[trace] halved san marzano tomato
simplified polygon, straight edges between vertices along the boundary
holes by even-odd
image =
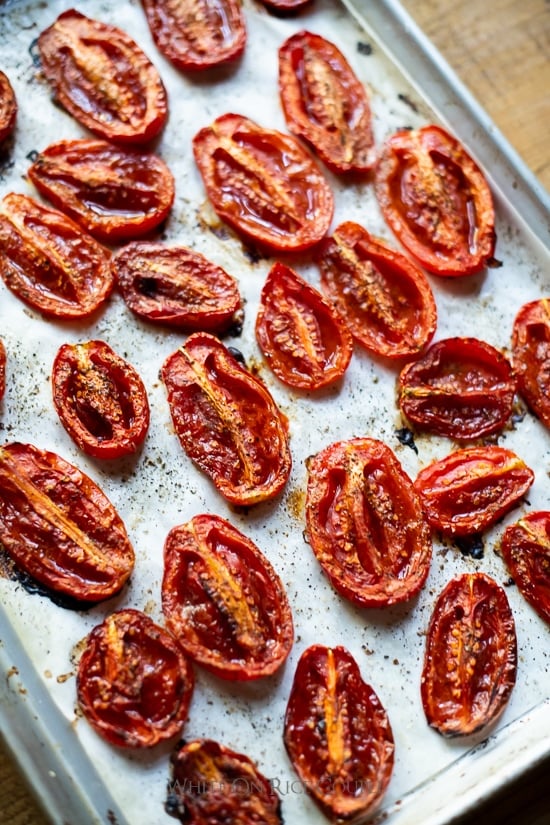
[[[394,761],[394,740],[388,716],[373,688],[362,679],[358,665],[349,651],[341,646],[332,648],[317,644],[306,649],[298,662],[287,706],[284,724],[284,743],[290,759],[303,785],[323,811],[330,819],[338,822],[362,817],[374,811],[384,795],[392,774]]]
[[[538,511],[526,514],[515,523],[506,528],[501,539],[500,552],[515,583],[524,597],[544,620],[550,624],[550,511]]]
[[[98,136],[107,140],[124,143],[146,143],[158,135],[165,125],[168,108],[166,92],[158,71],[139,46],[121,29],[101,21],[92,19],[72,8],[58,16],[54,23],[40,34],[38,41],[42,70],[53,91],[56,101],[85,127]]]
[[[198,71],[234,61],[241,56],[245,48],[247,35],[244,14],[240,0],[180,0],[176,3],[171,0],[142,0],[148,24],[157,47],[178,69],[185,71]]]
[[[461,574],[449,582],[437,599],[428,629],[421,683],[421,698],[428,723],[445,737],[464,736],[476,733],[497,720],[504,710],[516,681],[517,657],[517,644],[514,620],[505,592],[494,580],[483,572]]]
[[[307,150],[293,137],[274,130],[267,129],[240,115],[228,113],[217,118],[211,125],[200,130],[193,139],[194,156],[210,200],[219,217],[247,239],[274,251],[295,251],[308,249],[317,243],[326,233],[332,219],[334,201],[331,189]]]
[[[337,174],[349,172],[364,172],[373,168],[376,158],[369,100],[365,87],[359,80],[351,66],[336,45],[317,34],[301,30],[287,39],[279,49],[279,87],[282,106],[288,128],[294,134],[307,142],[326,166]]]
[[[46,207],[26,195],[11,193],[5,196],[0,206],[0,275],[9,289],[19,298],[45,316],[69,320],[87,318],[104,303],[112,292],[114,281],[110,268],[110,253],[69,218],[60,212]]]
[[[428,271],[440,276],[457,277],[475,273],[492,264],[496,237],[494,227],[494,210],[491,192],[484,174],[472,158],[455,138],[439,126],[429,125],[416,130],[398,132],[387,139],[377,163],[375,189],[378,202],[387,223],[406,249]]]
[[[353,351],[353,340],[346,324],[334,308],[320,293],[288,266],[277,261],[272,267],[263,286],[255,327],[257,341],[270,367],[279,380],[292,387],[308,390],[317,390],[340,379],[349,365]]]
[[[40,193],[56,207],[68,215],[93,236],[102,241],[112,241],[140,237],[156,227],[168,216],[174,199],[174,179],[166,164],[154,154],[120,147],[98,139],[63,140],[52,144],[38,154],[28,171],[29,177]]]
[[[520,393],[533,413],[537,416],[546,427],[550,429],[550,299],[543,298],[524,304],[515,317],[512,338],[512,357]]]
[[[137,316],[147,321],[191,331],[201,331],[224,332],[241,321],[243,312],[241,298],[237,281],[224,270],[196,251],[180,246],[168,246],[160,242],[136,241],[125,246],[113,256],[112,265],[119,289],[128,308]]]
[[[424,511],[431,526],[445,535],[456,536],[466,536],[481,532],[490,527],[517,504],[530,488],[534,480],[534,473],[513,451],[497,446],[480,446],[458,450],[424,467],[417,476],[414,485],[421,498]]]
[[[88,476],[56,454],[31,445],[14,442],[0,447],[0,542],[17,567],[51,590],[84,602],[97,602],[108,598],[119,592],[134,569],[134,552],[123,523],[114,506],[98,486]]]
[[[455,337],[441,340],[434,344],[416,361],[404,367],[400,374],[398,382],[398,403],[405,418],[420,429],[457,439],[474,439],[499,431],[504,427],[512,412],[516,388],[516,383],[511,364],[501,352],[484,341],[475,338]]]
[[[410,480],[391,449],[381,442],[370,438],[356,438],[335,443],[322,450],[308,462],[308,476],[306,496],[306,516],[308,540],[319,562],[335,589],[346,598],[363,607],[383,607],[410,599],[419,592],[428,575],[432,548],[428,527],[423,515],[420,500]]]
[[[224,679],[247,681],[273,674],[285,661],[293,644],[293,620],[285,590],[276,571],[254,543],[221,517],[206,514],[196,516],[188,522],[172,529],[166,539],[164,553],[164,574],[162,584],[162,607],[168,626],[189,658]]]
[[[78,446],[86,453],[96,458],[111,459],[134,453],[145,439],[149,425],[150,416],[147,392],[141,379],[135,368],[119,355],[104,341],[94,340],[83,343],[61,345],[56,355],[52,370],[52,389],[54,406],[65,429]]]
[[[169,632],[159,626],[147,615],[135,609],[124,609],[111,614],[89,634],[79,665],[77,675],[77,696],[80,707],[88,721],[99,734],[110,743],[121,747],[148,748],[180,734],[186,720],[194,686],[194,677],[191,665]]]
[[[245,369],[220,340],[207,333],[193,333],[178,350],[166,359],[162,369],[162,378],[166,387],[171,415],[176,433],[189,458],[210,478],[220,493],[232,504],[246,506],[272,499],[282,491],[289,477],[291,466],[287,418],[279,409],[265,385]]]
[[[0,71],[0,143],[7,139],[12,133],[15,127],[17,116],[18,107],[14,90],[8,77],[4,72]]]
[[[316,259],[321,271],[321,283],[323,289],[344,318],[355,340],[373,354],[389,358],[413,357],[418,355],[430,341],[435,331],[437,320],[436,305],[431,288],[424,273],[409,259],[373,237],[362,226],[352,222],[345,222],[337,227],[332,236],[324,240],[316,253]]]

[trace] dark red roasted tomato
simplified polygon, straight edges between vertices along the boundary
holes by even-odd
[[[169,633],[141,611],[126,608],[111,614],[89,634],[79,665],[77,675],[77,695],[79,704],[86,718],[97,732],[110,743],[121,747],[148,748],[180,734],[186,720],[194,686],[192,666]]]
[[[398,402],[401,410],[407,420],[421,429],[456,439],[474,439],[502,430],[511,415],[516,389],[516,383],[511,364],[501,352],[485,342],[476,338],[455,337],[441,340],[431,346],[420,359],[406,366],[400,374],[398,384]]]
[[[40,193],[59,209],[68,215],[93,236],[102,241],[118,241],[142,236],[159,225],[169,214],[174,198],[174,178],[166,165],[157,155],[124,148],[97,139],[61,140],[49,146],[39,154],[27,172],[29,177]]]
[[[73,8],[59,15],[55,22],[40,34],[38,44],[43,72],[51,86],[56,100],[79,122],[96,135],[107,140],[124,143],[146,143],[158,135],[165,125],[168,108],[166,93],[158,71],[138,45],[122,30],[112,25],[89,18]]]
[[[520,393],[532,411],[546,427],[550,429],[550,299],[542,298],[523,305],[517,314],[514,322],[512,338],[512,356]]]
[[[287,706],[284,725],[284,742],[290,759],[303,785],[330,820],[341,821],[367,815],[377,807],[385,792],[393,771],[394,755],[393,735],[387,714],[373,688],[362,679],[358,665],[348,650],[339,646],[332,648],[317,644],[306,649],[298,662]]]
[[[291,470],[291,457],[288,438],[288,422],[263,383],[246,370],[218,339],[208,333],[193,333],[182,346],[165,361],[162,372],[175,431],[187,455],[212,481],[221,494],[232,504],[246,506],[273,498],[281,492],[287,481]]]
[[[496,237],[494,227],[494,210],[491,192],[484,174],[472,158],[455,138],[439,126],[429,125],[416,130],[398,132],[387,140],[382,150],[377,164],[375,189],[377,198],[385,220],[406,249],[429,271],[440,276],[457,277],[475,273],[492,264]]]
[[[134,552],[123,523],[114,506],[96,484],[76,467],[54,453],[26,444],[12,443],[0,448],[0,542],[17,567],[51,590],[85,602],[97,602],[108,598],[119,592],[134,569]]]
[[[428,723],[445,737],[473,735],[497,720],[505,708],[516,680],[517,646],[514,620],[505,592],[494,580],[483,572],[461,574],[450,581],[437,599],[428,629],[421,684],[422,703]]]
[[[104,341],[94,340],[83,343],[61,345],[53,362],[52,377],[53,402],[62,424],[79,448],[95,458],[111,459],[134,453],[144,440],[148,430],[150,417],[148,398],[145,387],[135,368],[119,355]]]
[[[510,573],[523,596],[546,622],[550,623],[550,511],[538,511],[525,514],[514,524],[507,526],[501,540],[500,551]]]
[[[0,143],[7,139],[12,133],[15,127],[18,109],[17,102],[14,90],[8,77],[4,72],[0,71]]]
[[[273,674],[287,658],[293,643],[293,620],[285,590],[274,568],[254,543],[221,517],[206,514],[196,516],[186,523],[172,529],[165,542],[162,590],[162,607],[168,626],[185,652],[197,663],[225,679],[246,681]]]
[[[101,245],[61,212],[45,207],[32,198],[21,194],[11,193],[5,196],[0,206],[0,274],[7,287],[19,298],[45,316],[70,320],[88,317],[102,305],[112,292],[114,281],[110,268],[110,255]]]
[[[356,341],[375,355],[391,358],[418,356],[434,335],[437,319],[436,305],[431,288],[424,273],[408,258],[372,237],[363,227],[353,222],[345,222],[337,227],[332,236],[322,242],[316,255],[317,262],[321,270],[321,281],[323,289],[345,319]]]
[[[353,340],[346,324],[334,308],[321,294],[289,267],[277,261],[272,267],[263,286],[255,327],[257,340],[272,371],[283,383],[296,388],[308,390],[317,390],[340,379],[349,365],[353,351]]]
[[[534,480],[534,473],[513,451],[497,446],[481,446],[458,450],[422,469],[413,483],[421,498],[425,514],[431,526],[444,534],[454,536],[468,536],[482,531],[490,527],[517,504],[527,492]]]
[[[216,265],[196,251],[180,246],[171,247],[159,242],[140,241],[128,244],[114,255],[112,265],[120,291],[126,304],[133,313],[147,321],[193,331],[208,331],[223,332],[241,320],[242,308],[238,282],[222,268]]]
[[[335,44],[319,35],[306,31],[300,31],[287,39],[279,49],[279,87],[282,107],[289,130],[309,144],[327,167],[337,174],[349,172],[367,172],[374,166],[376,159],[369,101],[365,87],[356,76],[351,66]]]
[[[211,125],[200,130],[193,140],[194,155],[209,198],[218,216],[246,238],[272,251],[298,251],[310,248],[326,234],[332,218],[334,203],[331,189],[309,154],[295,138],[277,131],[264,128],[245,117],[235,114],[226,114],[217,118]]]
[[[418,593],[428,574],[431,557],[431,544],[428,527],[424,519],[419,498],[410,480],[389,447],[376,439],[356,438],[335,443],[324,449],[308,462],[308,477],[306,497],[306,515],[308,538],[314,553],[335,589],[346,598],[363,607],[381,607],[408,600]]]

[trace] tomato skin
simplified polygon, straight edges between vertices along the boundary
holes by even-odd
[[[481,532],[495,524],[501,517],[519,503],[534,481],[534,473],[513,451],[498,446],[466,447],[451,453],[442,459],[434,462],[422,469],[413,483],[421,498],[426,518],[433,528],[448,536],[466,536]]]
[[[182,347],[166,359],[162,369],[162,378],[167,389],[168,401],[176,434],[189,458],[207,475],[227,501],[238,506],[248,506],[274,498],[281,492],[287,481],[291,470],[291,456],[288,440],[288,422],[263,383],[247,371],[218,339],[207,333],[193,333]]]
[[[88,476],[56,454],[31,445],[14,442],[0,447],[0,541],[17,566],[47,588],[80,601],[93,603],[109,598],[120,591],[133,570],[134,552],[123,523],[115,508],[102,491]]]
[[[501,554],[514,581],[523,596],[535,610],[546,622],[550,624],[550,511],[536,511],[524,515],[514,524],[508,526],[503,533],[500,546]]]
[[[13,133],[16,124],[18,108],[16,96],[14,90],[8,77],[4,72],[0,71],[0,144],[4,141]]]
[[[524,304],[519,310],[514,321],[512,337],[512,357],[520,393],[533,413],[541,420],[545,427],[550,428],[550,299],[543,298]]]
[[[194,156],[209,198],[218,216],[239,234],[271,251],[299,251],[311,248],[326,234],[332,219],[334,201],[331,189],[309,154],[295,138],[277,131],[267,129],[240,115],[229,113],[217,118],[211,125],[200,130],[193,139]]]
[[[74,320],[88,317],[101,307],[112,292],[114,281],[110,270],[109,253],[75,223],[60,212],[44,206],[26,195],[11,193],[5,196],[0,206],[0,275],[9,289],[20,299],[47,317]]]
[[[516,681],[517,659],[517,644],[514,619],[505,592],[494,580],[483,572],[461,574],[449,582],[437,599],[428,628],[421,684],[422,703],[428,723],[445,737],[470,735],[495,722],[504,710]]]
[[[479,272],[492,262],[496,238],[494,227],[495,222],[492,195],[484,174],[460,143],[440,126],[429,125],[416,130],[397,132],[387,140],[379,156],[375,176],[375,190],[377,199],[385,220],[402,244],[423,267],[433,274],[445,277],[459,277]]]
[[[419,498],[410,480],[389,447],[375,439],[355,438],[347,441],[335,442],[319,452],[308,464],[308,478],[306,494],[306,518],[308,538],[314,553],[334,588],[344,597],[363,607],[382,607],[409,600],[419,592],[428,575],[432,548],[428,527],[424,519]]]
[[[39,34],[38,43],[43,73],[53,90],[56,99],[79,123],[99,137],[114,142],[137,144],[149,142],[161,132],[167,119],[168,107],[166,92],[158,71],[141,49],[125,32],[115,26],[87,17],[73,8],[60,14],[53,24]]]
[[[188,656],[206,669],[225,679],[247,681],[273,674],[285,661],[292,647],[294,635],[291,609],[282,582],[271,564],[254,543],[219,515],[197,515],[186,523],[172,529],[165,542],[162,590],[162,607],[168,626]]]
[[[421,429],[452,438],[461,439],[474,439],[494,433],[502,429],[511,415],[516,391],[516,383],[511,364],[502,353],[482,340],[464,337],[455,337],[441,340],[432,345],[418,360],[405,366],[399,375],[398,386],[398,404],[405,418]]]
[[[237,281],[224,270],[196,251],[180,246],[169,247],[159,242],[138,241],[129,244],[115,254],[112,263],[117,283],[126,305],[135,315],[149,322],[191,331],[224,332],[240,320],[242,313],[242,304]]]
[[[338,821],[350,819],[373,811],[383,797],[392,774],[394,759],[393,735],[387,714],[373,688],[363,681],[356,661],[347,649],[339,646],[331,648],[318,644],[305,649],[298,663],[286,710],[284,725],[284,743],[293,766],[306,789],[327,816]]]
[[[372,237],[364,227],[353,222],[345,222],[337,227],[332,236],[323,241],[316,252],[316,260],[320,268],[322,288],[345,319],[356,341],[374,355],[392,359],[417,356],[432,339],[437,323],[437,309],[431,288],[424,273],[405,256]]]
[[[192,667],[170,634],[142,612],[134,609],[124,609],[111,614],[91,631],[86,641],[86,646],[80,660],[77,675],[77,695],[79,704],[86,718],[97,732],[111,744],[128,748],[150,748],[179,734],[186,720],[194,686],[194,677]]]
[[[301,31],[286,39],[279,50],[279,89],[282,106],[288,128],[294,134],[308,143],[327,167],[336,174],[351,172],[366,172],[372,169],[376,160],[369,102],[365,88],[342,53],[331,41],[308,31]]]

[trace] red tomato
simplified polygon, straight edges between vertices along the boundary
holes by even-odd
[[[276,262],[271,268],[263,288],[255,327],[257,340],[270,367],[279,380],[292,387],[308,390],[317,390],[340,379],[348,367],[353,351],[353,340],[345,322],[323,296],[295,272],[280,262]]]
[[[306,649],[299,660],[287,706],[284,725],[284,742],[290,759],[303,785],[330,820],[340,821],[367,815],[378,805],[385,792],[393,771],[394,749],[392,730],[385,710],[372,687],[363,681],[358,665],[352,655],[343,647],[328,648],[318,644]]]
[[[116,253],[112,263],[117,282],[125,302],[129,309],[139,317],[151,322],[188,330],[222,332],[239,323],[242,315],[241,299],[237,282],[225,270],[211,262],[199,253],[181,246],[170,247],[161,243],[143,241],[131,243]]]
[[[288,422],[263,383],[247,371],[218,339],[206,333],[193,333],[182,346],[165,361],[162,372],[175,431],[185,451],[198,467],[209,476],[220,493],[232,504],[246,506],[273,498],[281,492],[287,481],[291,470],[291,456],[288,440]]]
[[[277,131],[265,129],[245,117],[235,114],[225,114],[215,120],[213,124],[199,131],[193,141],[194,155],[208,195],[218,216],[246,238],[274,251],[295,251],[309,249],[325,235],[332,219],[334,201],[330,187],[308,153],[296,139]]]
[[[417,130],[397,132],[387,140],[377,163],[375,189],[377,198],[385,220],[406,249],[429,271],[440,276],[458,277],[475,273],[494,263],[493,253],[496,241],[492,195],[484,174],[458,141],[439,126],[429,125]]]
[[[14,130],[16,122],[18,109],[17,102],[14,90],[8,77],[4,72],[0,71],[0,144],[11,135]]]
[[[417,356],[430,341],[435,331],[437,320],[436,305],[431,288],[424,273],[406,257],[375,239],[361,226],[352,222],[345,222],[338,227],[330,238],[325,239],[320,246],[316,256],[321,272],[322,287],[346,321],[356,341],[373,354],[389,358]]]
[[[259,0],[267,9],[271,11],[282,15],[287,14],[291,14],[300,12],[308,6],[313,4],[314,0]]]
[[[101,138],[123,143],[145,143],[157,136],[164,127],[167,117],[167,96],[159,73],[138,45],[124,32],[115,26],[89,18],[73,8],[60,14],[53,24],[39,35],[38,44],[43,72],[52,87],[56,100],[82,125]]]
[[[444,736],[463,736],[475,733],[498,719],[505,707],[515,683],[517,662],[517,646],[514,620],[505,592],[492,578],[481,572],[460,575],[450,581],[437,599],[428,629],[421,684],[422,702],[428,723]]]
[[[110,743],[118,746],[147,748],[180,734],[186,720],[194,685],[192,667],[170,634],[142,612],[132,609],[124,609],[111,614],[89,634],[79,665],[77,675],[77,695],[79,704],[86,718],[97,732]]]
[[[327,167],[337,174],[349,172],[364,172],[373,168],[376,159],[369,101],[365,88],[340,50],[331,42],[316,34],[306,31],[300,31],[287,39],[279,49],[279,87],[282,106],[289,130],[309,144]]]
[[[458,450],[427,466],[419,473],[413,484],[421,497],[424,510],[430,526],[444,534],[452,536],[466,536],[481,532],[496,523],[501,517],[515,506],[526,493],[534,481],[534,473],[513,451],[497,446],[481,446]]]
[[[11,443],[0,448],[0,541],[16,566],[53,591],[84,602],[96,602],[109,598],[122,589],[134,567],[134,552],[123,523],[115,508],[98,486],[86,475],[56,454],[27,444]]]
[[[58,351],[52,368],[52,386],[54,406],[65,429],[81,450],[95,458],[111,459],[134,453],[144,440],[149,426],[150,414],[146,389],[136,370],[103,341],[96,340],[84,343],[63,345]]]
[[[6,384],[6,366],[7,356],[5,346],[2,340],[0,338],[0,402],[5,394]]]
[[[176,4],[170,0],[142,0],[149,27],[158,48],[176,67],[184,71],[193,71],[206,69],[235,60],[241,56],[245,48],[247,35],[244,14],[240,0],[180,0]]]
[[[112,291],[114,282],[110,269],[109,253],[75,223],[60,212],[47,208],[32,198],[19,194],[11,193],[5,196],[0,206],[0,275],[9,289],[19,298],[45,316],[70,320],[88,317],[104,303]]]
[[[550,511],[536,511],[523,516],[515,523],[505,528],[500,547],[502,556],[518,588],[524,597],[544,620],[550,624]]]
[[[174,179],[166,164],[154,154],[135,151],[94,139],[64,140],[50,145],[40,153],[28,171],[29,177],[41,194],[48,198],[52,204],[72,218],[93,236],[102,241],[118,240],[139,237],[158,226],[169,214],[174,198]]]
[[[502,353],[483,341],[473,338],[456,337],[442,340],[432,345],[419,360],[406,366],[400,374],[398,384],[398,402],[401,410],[407,420],[422,429],[452,438],[461,439],[478,438],[501,430],[511,415],[516,389],[516,384],[511,365]]]
[[[533,413],[537,416],[546,427],[550,428],[550,300],[543,298],[527,303],[521,307],[515,318],[512,339],[512,356],[520,393]]]
[[[335,589],[346,598],[363,607],[381,607],[408,600],[418,593],[426,580],[431,558],[431,541],[418,496],[410,480],[389,447],[376,439],[356,438],[346,441],[336,442],[318,453],[308,464],[308,478],[306,496],[306,515],[308,538],[314,553]]]

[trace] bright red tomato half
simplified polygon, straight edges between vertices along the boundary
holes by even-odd
[[[525,514],[514,524],[507,526],[501,540],[500,551],[515,583],[524,597],[544,620],[550,624],[550,511],[538,511]]]
[[[14,90],[8,77],[4,72],[0,71],[0,144],[11,135],[14,130],[16,122],[18,109],[17,102]]]
[[[512,356],[520,393],[532,411],[546,427],[550,429],[550,299],[543,298],[523,305],[517,314],[514,322],[512,338]]]

